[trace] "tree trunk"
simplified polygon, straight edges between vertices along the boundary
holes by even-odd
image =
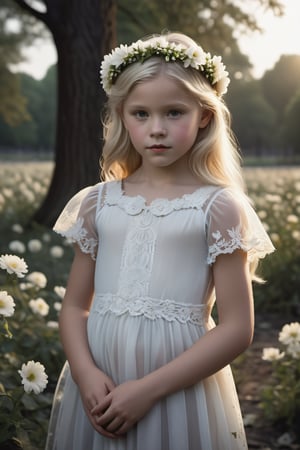
[[[46,226],[52,226],[66,203],[77,191],[100,180],[99,160],[102,146],[101,140],[102,136],[101,111],[106,98],[100,83],[100,65],[104,54],[108,52],[115,43],[115,8],[113,0],[54,0],[48,2],[47,23],[53,35],[58,55],[57,71],[58,83],[58,101],[55,158],[55,166],[48,192],[42,204],[33,217],[33,221]]]

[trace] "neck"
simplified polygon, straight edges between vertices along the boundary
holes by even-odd
[[[146,183],[153,186],[172,185],[190,185],[199,184],[198,178],[193,174],[188,166],[178,168],[178,167],[172,169],[169,167],[150,167],[146,165],[142,164],[139,169],[135,172],[129,177],[133,181]]]

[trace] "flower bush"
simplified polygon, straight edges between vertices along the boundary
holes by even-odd
[[[33,355],[38,359],[43,360],[50,369],[49,358],[54,357],[58,350],[57,346],[58,336],[52,332],[44,331],[43,326],[47,328],[46,324],[37,320],[29,310],[30,304],[29,297],[36,295],[41,286],[45,287],[46,279],[44,274],[37,276],[37,272],[28,273],[27,277],[29,281],[23,292],[17,279],[26,277],[28,270],[27,263],[21,258],[16,255],[5,254],[0,256],[1,284],[6,289],[0,291],[0,334],[1,364],[0,387],[0,448],[34,448],[40,448],[35,445],[41,445],[41,436],[43,442],[48,420],[49,413],[45,411],[51,407],[51,394],[46,392],[42,397],[32,397],[29,393],[42,394],[48,385],[48,376],[42,363],[31,360],[25,363],[26,359]],[[46,358],[42,355],[46,348],[48,354]],[[55,341],[53,350],[49,350],[49,344],[53,346],[53,341]],[[48,344],[44,348],[46,337]],[[47,315],[49,309],[47,304]]]
[[[247,168],[244,172],[249,195],[277,250],[262,261],[259,269],[266,283],[262,285],[254,285],[256,310],[260,312],[268,312],[299,317],[300,311],[300,293],[299,284],[300,262],[300,168]]]
[[[299,423],[298,423],[300,411],[300,322],[293,322],[283,326],[278,338],[281,348],[264,348],[263,351],[262,359],[272,364],[272,373],[269,381],[262,391],[262,401],[261,405],[266,416],[272,423],[282,422],[300,438]]]
[[[72,249],[68,243],[47,229],[32,225],[28,228],[27,223],[43,198],[46,192],[51,173],[51,164],[38,163],[39,171],[36,164],[6,166],[0,164],[0,236],[0,356],[1,360],[0,383],[0,448],[7,449],[21,448],[38,450],[44,448],[53,395],[58,376],[65,359],[61,347],[58,334],[58,317],[70,262],[72,257]],[[50,251],[54,247],[56,251]]]

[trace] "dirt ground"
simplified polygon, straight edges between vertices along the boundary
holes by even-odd
[[[261,359],[263,347],[278,347],[278,334],[284,324],[292,322],[289,318],[279,317],[261,316],[256,318],[256,325],[254,339],[252,344],[242,357],[232,366],[237,368],[237,372],[236,382],[242,411],[245,422],[245,428],[248,442],[249,450],[300,449],[300,441],[294,436],[292,436],[292,442],[288,442],[291,436],[286,434],[289,430],[279,426],[271,426],[266,423],[259,405],[260,401],[259,391],[263,383],[270,376],[271,370],[271,365],[267,362]],[[250,422],[249,426],[246,422]]]

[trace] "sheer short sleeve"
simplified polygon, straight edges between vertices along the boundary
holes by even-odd
[[[100,201],[103,184],[99,182],[97,185],[85,188],[80,191],[73,197],[69,201],[58,218],[53,228],[55,232],[65,237],[72,242],[78,244],[82,252],[89,254],[95,261],[98,247],[98,235],[95,221],[98,205]]]
[[[206,212],[206,227],[208,247],[208,256],[207,260],[208,264],[213,264],[219,254],[228,254],[233,253],[236,249],[241,249],[247,252],[249,261],[264,257],[275,250],[274,247],[261,222],[246,196],[230,189],[222,189],[214,194],[207,205]]]

